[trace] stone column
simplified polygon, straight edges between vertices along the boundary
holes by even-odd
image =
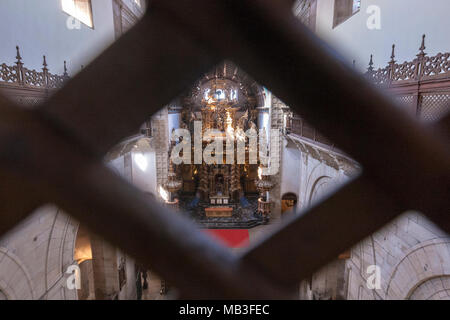
[[[279,169],[277,174],[271,176],[271,180],[274,184],[273,188],[270,192],[270,197],[272,204],[272,210],[271,215],[273,220],[278,220],[281,216],[281,182],[282,158],[283,137],[282,133],[284,122],[284,109],[287,109],[287,106],[283,103],[276,97],[272,96],[272,105],[270,111],[270,129],[275,129],[280,130],[280,134],[278,137],[278,148],[279,148],[278,152],[273,152],[273,157],[272,162],[279,162]],[[273,143],[272,139],[277,137],[269,137]],[[274,146],[270,146],[271,148]]]
[[[98,300],[110,300],[115,298],[119,291],[119,282],[116,249],[107,243],[107,242],[95,235],[91,235],[92,262],[93,274],[94,278],[95,298]]]
[[[167,183],[168,169],[169,158],[168,157],[169,145],[168,108],[164,108],[153,116],[152,121],[153,135],[155,143],[156,165],[157,175],[157,182],[158,186],[162,186]]]

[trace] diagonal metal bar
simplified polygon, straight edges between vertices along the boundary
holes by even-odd
[[[376,186],[392,196],[395,202],[404,207],[419,210],[439,221],[447,219],[449,202],[448,193],[450,186],[450,152],[437,136],[404,114],[393,101],[344,64],[336,60],[336,54],[331,51],[296,19],[286,5],[275,5],[270,0],[220,2],[203,0],[195,1],[181,0],[176,3],[168,1],[154,1],[157,5],[167,10],[195,34],[200,35],[211,50],[226,55],[242,66],[259,82],[266,86],[322,132],[363,165],[366,175]],[[380,158],[376,145],[382,145],[384,151],[389,157]],[[222,38],[213,37],[221,30]],[[215,19],[220,19],[214,24],[210,23]]]
[[[220,61],[195,43],[195,39],[171,22],[171,18],[153,9],[151,15],[147,15],[130,31],[115,43],[56,94],[42,108],[43,114],[56,120],[78,137],[98,155],[103,155],[122,139],[136,133],[144,121],[185,90],[203,74]]]
[[[363,175],[351,181],[325,199],[320,203],[284,223],[275,232],[242,253],[242,259],[253,265],[263,267],[266,273],[276,277],[281,281],[287,283],[299,282],[323,266],[337,257],[337,253],[342,252],[375,232],[408,209],[396,205],[388,195],[377,188]],[[450,137],[448,136],[450,115],[448,115],[432,126],[434,130],[443,134],[444,138],[450,143]],[[450,219],[434,221],[442,228],[446,230],[450,230]]]
[[[338,191],[304,213],[283,223],[278,230],[260,242],[255,244],[242,254],[242,259],[250,264],[263,268],[265,273],[276,278],[283,283],[297,283],[337,257],[339,253],[343,252],[369,235],[375,232],[403,212],[404,208],[396,206],[387,194],[382,192],[365,177],[359,177],[345,185]]]
[[[288,291],[245,265],[228,249],[218,244],[198,230],[192,222],[160,206],[106,167],[100,159],[85,152],[82,146],[73,143],[45,120],[40,117],[39,111],[28,111],[22,110],[0,99],[0,150],[12,150],[11,145],[20,141],[20,151],[3,153],[0,159],[1,169],[19,178],[25,176],[28,182],[40,186],[47,198],[78,219],[89,228],[151,268],[170,282],[175,284],[184,297],[191,298],[290,298]],[[182,261],[182,270],[175,267]],[[193,278],[196,285],[193,291]],[[9,114],[13,117],[2,117]]]
[[[435,127],[438,132],[438,134],[440,134],[447,140],[449,148],[450,150],[450,112],[449,112],[439,120],[439,125]],[[450,111],[450,104],[448,108]]]
[[[131,133],[132,125],[137,125],[147,113],[141,110],[144,106],[139,102],[139,111],[122,127],[116,130],[121,133],[116,135],[107,128],[122,118],[112,117],[108,126],[96,128],[82,123],[98,118],[98,114],[77,116],[77,109],[91,103],[100,105],[96,112],[110,112],[124,106],[124,97],[114,92],[112,96],[119,101],[107,100],[115,107],[109,110],[95,91],[88,91],[90,98],[77,97],[83,86],[76,80],[67,89],[70,96],[67,100],[62,96],[56,96],[45,110],[47,116],[53,119],[42,127],[41,121],[22,129],[29,134],[17,133],[13,140],[9,134],[2,137],[2,150],[11,145],[11,141],[24,141],[30,156],[14,155],[0,159],[18,175],[25,174],[44,186],[49,197],[109,240],[117,244],[149,265],[156,265],[155,269],[193,296],[225,297],[264,297],[285,296],[284,291],[277,288],[272,281],[263,278],[255,268],[250,269],[219,246],[212,245],[182,221],[163,212],[159,212],[135,189],[126,185],[102,166],[99,160],[93,160],[86,155],[86,150],[74,144],[70,147],[68,132],[73,132],[74,141],[80,140],[101,155],[123,136]],[[252,19],[252,27],[261,27],[264,34],[268,30],[269,42],[279,36],[281,48],[293,50],[262,71],[256,70],[270,60],[270,52],[257,52],[268,47],[259,35],[246,45],[251,30],[245,29],[242,35],[234,31],[241,28],[236,21],[227,23],[230,48],[216,42],[210,47],[217,52],[221,51],[242,63],[267,83],[273,84],[274,92],[282,97],[286,94],[287,103],[302,101],[298,95],[288,91],[296,87],[287,80],[298,80],[306,91],[305,101],[312,105],[312,95],[316,90],[291,71],[284,74],[289,58],[306,58],[300,63],[292,63],[298,73],[298,67],[320,61],[301,51],[289,18],[287,24],[276,20],[287,10],[276,7],[268,13],[264,1],[255,1],[258,10],[250,9],[249,1],[230,1],[225,4],[226,13],[242,15]],[[369,129],[369,142],[373,142],[379,130],[367,116],[371,115],[380,123],[386,123],[388,129],[381,142],[387,143],[392,150],[405,142],[408,148],[412,147],[412,141],[407,135],[407,129],[413,130],[412,139],[423,135],[418,148],[397,155],[396,160],[401,162],[407,156],[411,156],[409,167],[428,170],[435,164],[437,169],[425,172],[443,174],[441,179],[432,189],[448,186],[448,173],[443,169],[447,163],[447,154],[440,143],[431,143],[428,148],[424,144],[433,141],[433,135],[411,121],[403,120],[403,115],[394,112],[394,121],[399,119],[402,130],[393,130],[393,122],[381,115],[393,104],[377,93],[345,68],[336,63],[314,45],[307,34],[300,32],[301,43],[325,60],[321,61],[334,72],[343,71],[344,77],[333,76],[332,79],[361,85],[363,90],[375,103],[364,104],[362,95],[351,96],[350,102],[363,109],[362,125]],[[383,201],[382,187],[386,187],[386,191],[401,196],[392,199],[398,209],[409,202],[404,198],[413,189],[409,188],[403,192],[396,186],[389,188],[384,180],[377,179],[374,163],[362,152],[368,148],[358,149],[365,139],[358,139],[354,142],[345,142],[348,132],[362,132],[361,125],[343,125],[336,130],[320,117],[316,117],[310,109],[305,109],[308,116],[326,133],[334,133],[339,143],[359,156],[375,183],[369,182],[368,189],[373,191]],[[336,100],[340,111],[333,111],[322,105],[318,107],[322,116],[329,112],[332,116],[337,113],[340,119],[356,110],[342,105],[342,95],[331,90],[331,82],[326,82],[324,88],[331,98],[321,98],[320,103],[330,103]],[[200,293],[189,292],[189,281],[171,268],[178,261],[177,254],[180,260],[187,263],[187,275],[200,279],[202,283]],[[432,152],[442,159],[444,163],[426,162],[423,157],[416,158],[419,151]],[[437,206],[430,205],[430,199],[420,199],[415,204],[428,209],[442,209],[446,203],[441,201]],[[208,15],[191,2],[190,11],[199,10],[201,24],[209,20]],[[194,30],[203,37],[203,45],[209,46],[208,32],[197,30],[200,26],[194,24]],[[181,12],[186,1],[180,1],[181,5],[174,11],[181,22],[184,18]],[[68,125],[69,130],[63,129],[63,134],[57,137],[54,126],[61,121],[60,129]],[[44,157],[56,149],[60,152],[58,156],[51,159]],[[346,94],[353,93],[339,83],[334,84]],[[394,136],[392,143],[386,141],[391,133],[400,133],[400,138]],[[167,239],[168,247],[158,247],[157,242]],[[168,96],[158,101],[162,105],[169,101],[170,94],[164,91]],[[216,10],[225,3],[210,1]],[[321,76],[330,74],[316,65]],[[263,23],[276,25],[275,31],[267,28]],[[25,122],[33,123],[33,117],[24,116]],[[381,113],[373,108],[381,102]],[[217,287],[213,293],[208,291],[209,285]],[[107,229],[101,225],[110,219],[115,223],[107,223]],[[242,52],[237,53],[237,44],[242,44]],[[105,139],[101,139],[102,128],[106,130]],[[67,180],[73,182],[72,188],[67,188]],[[86,81],[91,78],[81,75],[80,79]],[[74,116],[74,124],[70,125],[70,116]],[[313,78],[313,85],[319,84],[318,79]],[[112,80],[113,88],[118,89],[117,83]],[[431,182],[422,176],[420,182]],[[219,11],[214,18],[224,17]],[[110,77],[117,75],[113,72],[104,75]],[[70,106],[62,112],[58,107]],[[274,73],[281,78],[274,82]],[[180,88],[188,83],[177,82]],[[12,160],[21,160],[19,167]],[[258,267],[265,272],[271,268]],[[35,117],[42,117],[43,113],[36,113]],[[100,71],[110,67],[104,64]],[[358,120],[353,114],[349,120]],[[389,208],[391,200],[383,205]],[[191,20],[186,23],[192,29]],[[92,143],[91,136],[98,137]],[[126,66],[118,69],[125,72]],[[154,89],[162,89],[157,84]],[[30,170],[17,170],[24,167]],[[401,174],[393,177],[402,178]],[[387,176],[393,172],[388,170]],[[101,63],[101,58],[95,63]],[[151,212],[152,218],[147,217]]]
[[[116,143],[125,137],[135,133],[141,124],[186,87],[195,81],[200,75],[218,61],[207,54],[200,48],[182,31],[172,25],[162,13],[146,17],[134,28],[117,42],[47,102],[42,108],[39,116],[47,120],[74,143],[81,143],[86,146],[85,151],[102,157]],[[0,227],[0,236],[17,224],[42,203],[38,186],[28,186],[25,178],[18,181],[4,172],[0,181],[1,197],[6,197],[0,204],[2,211]]]
[[[120,68],[135,70],[144,81],[146,72],[161,68],[159,80],[154,75],[153,81],[138,92],[132,92],[140,104],[131,119],[124,117],[129,111],[123,97],[112,94],[112,102],[109,95],[102,101],[103,94],[100,90],[112,75],[104,67],[124,51],[121,47],[113,48],[60,92],[42,109],[31,115],[13,107],[5,101],[0,101],[2,114],[12,113],[16,120],[12,122],[8,117],[1,118],[10,121],[1,124],[8,133],[0,138],[1,149],[6,151],[13,141],[21,141],[21,153],[7,153],[1,160],[11,174],[23,177],[45,190],[46,199],[53,201],[93,230],[152,268],[166,279],[176,284],[184,296],[193,298],[206,297],[224,298],[229,297],[250,297],[259,298],[288,297],[287,291],[279,289],[249,270],[226,249],[216,244],[197,230],[191,223],[172,214],[152,203],[136,189],[130,186],[105,168],[101,162],[91,159],[85,149],[86,145],[97,154],[101,154],[121,138],[130,133],[147,117],[163,104],[158,81],[162,82],[169,98],[195,79],[194,74],[203,72],[201,67],[209,67],[208,60],[193,49],[186,57],[196,57],[191,59],[180,56],[180,66],[176,70],[191,75],[168,83],[168,73],[172,79],[171,66],[163,63],[171,63],[172,59],[154,59],[147,64],[148,70],[135,64],[136,60],[131,59]],[[180,33],[168,27],[168,34],[161,35],[164,26],[156,24],[157,18],[152,18],[149,34],[159,38],[170,39],[171,48],[164,48],[162,43],[158,50],[152,50],[152,57],[162,54],[167,50],[180,54],[188,45]],[[78,98],[77,93],[82,92],[87,79],[94,80],[94,85],[85,92],[86,98]],[[109,88],[124,90],[124,79],[108,83]],[[184,262],[182,272],[173,268],[180,260]],[[116,131],[109,130],[117,122],[125,123]],[[87,106],[92,105],[96,113],[83,113]],[[145,25],[141,24],[136,30],[137,34],[142,33]],[[192,279],[196,279],[196,291],[192,293]],[[4,230],[11,228],[12,221],[6,221]],[[103,120],[93,116],[105,112]],[[120,70],[119,75],[130,75],[124,70]],[[68,120],[71,116],[75,117],[74,125]],[[148,93],[149,88],[156,92],[153,96]],[[16,215],[14,223],[24,216]],[[250,281],[247,286],[241,284],[243,280]],[[180,47],[173,45],[178,38]],[[117,112],[111,117],[107,116],[113,111]],[[156,99],[150,102],[145,98]],[[98,83],[104,84],[96,89]],[[88,139],[94,138],[95,144]],[[89,127],[93,122],[97,126]]]
[[[13,174],[4,170],[0,170],[0,236],[11,230],[16,224],[25,218],[42,204],[43,195],[38,185],[30,184],[23,176],[20,180]],[[21,153],[21,141],[10,140],[10,144],[0,153],[0,159],[4,159],[5,157],[9,157],[13,154]],[[7,121],[12,127],[16,124],[18,120],[14,113],[0,108],[0,112],[2,115],[2,121]],[[0,130],[0,135],[7,136],[11,134],[10,129]],[[9,102],[6,99],[0,96],[0,106]]]
[[[177,8],[173,8],[170,3],[160,3],[180,19],[177,10],[184,11],[190,6],[191,14],[184,16],[184,22],[197,34],[203,34],[205,41],[218,31],[213,28],[201,28],[205,21],[198,19],[203,7],[209,12],[220,11],[230,13],[224,19],[234,16],[235,25],[227,26],[233,36],[211,44],[213,50],[226,52],[249,71],[281,97],[294,106],[300,101],[307,117],[324,132],[333,137],[348,151],[362,161],[375,183],[362,178],[344,188],[339,195],[316,207],[315,215],[306,215],[301,224],[284,226],[286,230],[275,235],[260,248],[248,253],[245,259],[267,267],[271,275],[280,275],[287,283],[298,280],[335,256],[340,252],[375,231],[411,205],[426,212],[439,222],[447,222],[449,171],[449,154],[437,137],[398,111],[395,105],[363,80],[322,50],[318,42],[283,10],[274,10],[264,1],[231,3],[230,7],[201,2],[194,9],[189,1],[177,2]],[[379,163],[377,150],[372,146],[376,143],[383,143],[391,153],[395,163]],[[287,257],[296,260],[291,271],[286,274],[286,269],[280,270],[280,261],[285,261]],[[333,227],[346,222],[348,227],[343,229],[344,239],[330,246],[331,242],[342,239],[341,234],[333,233]],[[348,215],[343,222],[330,217],[338,208]],[[351,132],[362,132],[365,127],[369,133],[363,137],[348,138]],[[321,231],[326,235],[320,239],[314,238],[308,230]],[[420,185],[424,183],[433,190],[424,195]],[[391,179],[402,182],[394,190],[389,186]],[[239,28],[247,38],[243,40],[233,33]],[[410,174],[418,167],[422,169],[420,178]],[[301,244],[301,250],[286,246],[287,243]],[[414,184],[405,189],[403,183],[405,179],[409,182],[416,180]],[[385,192],[401,196],[390,200]],[[345,209],[354,211],[356,205],[358,215],[350,215]],[[302,77],[300,70],[317,77]],[[429,154],[438,154],[435,161],[429,159]],[[228,51],[226,46],[233,48],[240,47],[239,51]],[[351,204],[357,194],[359,202]],[[308,249],[308,238],[314,245]],[[362,226],[357,232],[353,230],[355,226]],[[278,43],[275,54],[272,45]],[[390,178],[379,179],[379,174]],[[259,12],[252,7],[260,5]],[[330,250],[320,251],[328,245]],[[252,43],[250,48],[243,43]],[[341,125],[336,127],[336,118]],[[326,120],[333,119],[333,125]],[[450,230],[447,223],[444,228]],[[301,257],[308,257],[307,262]],[[378,196],[370,198],[369,194]]]
[[[5,234],[17,225],[21,221],[27,217],[32,212],[38,208],[43,202],[43,198],[39,190],[38,186],[32,186],[8,172],[0,171],[0,237]]]

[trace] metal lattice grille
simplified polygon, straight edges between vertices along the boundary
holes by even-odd
[[[397,96],[396,99],[399,103],[409,107],[410,106],[414,105],[415,101],[414,100],[414,96],[409,95],[405,95],[403,96]]]
[[[184,0],[172,1],[154,0],[143,20],[81,72],[43,105],[32,111],[22,110],[0,96],[0,211],[0,235],[9,230],[39,205],[52,201],[89,228],[151,268],[180,290],[184,298],[291,298],[297,283],[350,247],[383,226],[405,210],[415,209],[424,213],[446,231],[450,231],[448,215],[450,182],[450,158],[447,141],[431,130],[406,117],[392,101],[381,94],[350,68],[343,66],[292,14],[290,1],[256,0]],[[131,134],[149,117],[194,82],[205,72],[225,59],[233,61],[276,95],[362,165],[363,174],[305,213],[287,220],[271,235],[238,256],[200,233],[190,221],[173,214],[121,179],[104,165],[102,157],[119,140]],[[391,161],[380,161],[380,155],[389,155]],[[197,283],[196,290],[192,290],[192,278]]]
[[[442,117],[450,111],[450,93],[445,94],[437,94],[423,95],[421,105],[421,117],[424,121],[429,122],[439,121]]]

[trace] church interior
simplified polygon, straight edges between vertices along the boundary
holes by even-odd
[[[450,27],[448,0],[421,1],[327,0],[268,1],[181,1],[176,5],[163,1],[125,0],[45,0],[45,5],[25,4],[26,0],[2,0],[0,8],[0,92],[0,204],[0,300],[138,300],[221,299],[368,300],[450,300],[450,226],[448,217],[450,176],[449,138],[450,84],[450,36],[442,31]],[[411,21],[408,11],[424,18]]]

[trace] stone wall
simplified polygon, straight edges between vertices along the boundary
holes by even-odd
[[[85,282],[80,285],[89,286],[81,290],[69,289],[67,283],[72,273],[67,273],[69,267],[78,265],[75,256],[76,243],[79,227],[79,223],[53,205],[47,205],[37,210],[28,218],[0,239],[0,299],[22,300],[27,299],[33,300],[46,299],[68,300],[118,297],[122,299],[136,299],[136,280],[133,260],[95,236],[89,235],[93,259],[86,261],[80,266],[81,272],[88,272],[87,276],[80,276]],[[131,153],[127,153],[112,160],[109,164],[110,168],[129,181],[132,181],[132,160]],[[126,260],[126,276],[127,282],[119,292],[117,260],[122,258]]]
[[[0,291],[6,299],[77,299],[77,291],[67,289],[66,282],[69,275],[66,272],[68,267],[75,264],[74,259],[74,249],[78,223],[55,207],[51,206],[46,206],[40,209],[0,240]]]
[[[300,284],[300,298],[306,299],[445,299],[449,297],[450,257],[450,237],[418,212],[408,212],[352,248],[349,260],[336,260],[313,275],[311,279],[307,279]],[[346,156],[302,138],[290,135],[286,138],[283,156],[281,192],[291,192],[298,195],[299,214],[339,185],[348,180],[352,173],[358,171],[358,165]],[[376,285],[375,276],[378,269],[380,273],[380,287],[372,289],[371,285]]]
[[[417,212],[410,212],[405,214],[355,247],[351,254],[351,259],[346,262],[349,270],[349,282],[348,299],[435,299],[448,297],[449,292],[450,260],[450,238],[442,231],[425,217]],[[375,290],[368,290],[367,283],[371,274],[366,271],[371,264],[381,267],[380,288]]]
[[[275,129],[280,131],[279,137],[272,137],[272,133],[270,133],[270,142],[271,154],[272,158],[270,159],[272,167],[275,163],[279,163],[279,167],[278,171],[275,175],[271,176],[271,180],[274,184],[273,188],[270,192],[270,199],[272,203],[271,216],[272,219],[275,220],[279,219],[281,215],[281,182],[282,170],[281,166],[282,158],[283,138],[282,135],[283,127],[284,109],[287,109],[287,106],[283,103],[276,97],[272,96],[272,105],[270,111],[270,129]],[[275,148],[279,152],[271,152]]]
[[[169,149],[168,114],[168,109],[164,108],[153,116],[152,121],[152,135],[154,139],[154,147],[156,155],[157,185],[160,186],[164,185],[167,181],[168,167],[169,158],[168,153]]]

